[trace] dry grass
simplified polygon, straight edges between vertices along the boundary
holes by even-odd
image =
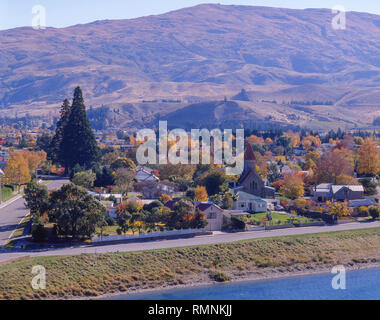
[[[32,299],[82,297],[92,297],[108,293],[132,291],[138,289],[153,288],[161,286],[170,286],[210,279],[215,273],[232,279],[251,274],[268,274],[276,270],[307,270],[338,264],[352,265],[358,263],[380,261],[380,228],[309,235],[303,235],[251,240],[233,243],[192,247],[128,253],[115,253],[109,254],[28,258],[0,265],[0,299]],[[34,291],[31,287],[30,283],[33,276],[31,270],[34,265],[43,265],[47,272],[47,289],[42,291]]]

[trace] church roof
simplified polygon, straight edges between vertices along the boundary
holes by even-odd
[[[246,146],[245,150],[244,159],[246,161],[256,161],[256,158],[253,151],[251,144],[248,143]]]

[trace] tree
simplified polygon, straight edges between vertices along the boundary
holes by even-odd
[[[53,192],[50,199],[51,203],[51,207],[49,211],[49,215],[56,224],[60,233],[74,238],[87,236],[90,237],[96,230],[105,216],[106,210],[104,206],[87,192],[84,188],[71,184],[65,185],[59,190]]]
[[[61,108],[60,114],[60,118],[57,123],[55,133],[52,139],[50,144],[48,156],[54,163],[58,163],[64,165],[66,164],[63,162],[65,158],[62,152],[62,141],[64,133],[65,128],[69,120],[69,116],[71,111],[71,107],[68,100],[65,99]]]
[[[96,179],[94,185],[97,187],[106,187],[114,185],[115,178],[113,172],[111,168],[107,167],[103,167],[102,171],[98,168],[97,167],[95,172],[96,174]]]
[[[373,207],[375,206],[369,208],[369,214],[374,220],[379,218],[380,216],[380,211],[379,207]]]
[[[161,194],[160,199],[160,201],[164,204],[173,199],[172,198],[170,195],[165,194]]]
[[[203,186],[197,186],[195,190],[195,200],[197,201],[204,202],[208,201],[208,196],[206,188]]]
[[[342,217],[349,216],[351,213],[349,208],[347,202],[342,203],[338,202],[335,202],[327,201],[326,204],[328,208],[329,212],[329,214],[339,216],[337,217]]]
[[[332,183],[337,184],[337,178],[342,175],[346,175],[353,176],[353,168],[351,164],[341,153],[333,152],[328,152],[323,154],[319,160],[317,161],[316,166],[314,173],[314,179],[317,184],[322,183]]]
[[[65,166],[66,170],[72,169],[77,164],[85,168],[89,168],[100,159],[101,153],[92,130],[87,116],[81,89],[78,87],[74,90],[74,95],[71,110],[69,114],[68,121],[63,130],[63,137],[60,145],[60,149],[62,157],[62,161]]]
[[[363,142],[358,152],[359,163],[358,166],[358,173],[368,175],[376,175],[380,170],[380,157],[379,150],[374,140],[370,138],[366,138]]]
[[[135,176],[134,172],[124,168],[121,168],[116,170],[114,182],[115,184],[115,188],[114,186],[115,191],[123,193],[130,191],[133,189],[134,180]]]
[[[35,181],[32,181],[27,184],[24,191],[24,198],[26,202],[25,206],[29,209],[35,223],[37,223],[43,214],[47,212],[49,207],[49,196],[48,191],[46,186],[37,184]]]
[[[21,152],[10,151],[10,157],[4,171],[5,176],[4,179],[5,182],[10,184],[19,185],[19,186],[28,182],[31,180],[31,176],[27,159],[23,156]]]
[[[292,199],[301,198],[304,194],[304,183],[302,177],[298,175],[294,174],[293,174],[285,177],[284,176],[284,181],[280,189],[281,194],[286,197]]]
[[[347,175],[343,174],[337,177],[336,182],[337,185],[360,185],[359,181],[355,178],[352,176]]]
[[[377,194],[377,184],[370,179],[372,178],[362,178],[364,179],[359,179],[359,183],[363,185],[364,189],[364,194],[368,196],[375,195]]]
[[[96,178],[96,174],[91,170],[87,170],[89,171],[84,171],[76,173],[71,181],[75,184],[79,186],[83,187],[87,189],[91,189],[94,185],[95,180]]]
[[[268,166],[268,180],[271,184],[272,183],[280,179],[281,177],[281,173],[280,175],[279,169],[276,163],[275,162],[271,162]]]
[[[199,184],[206,187],[207,192],[209,196],[214,195],[223,192],[227,189],[227,178],[223,171],[214,169],[210,172],[207,172],[201,176],[199,180]]]
[[[131,159],[127,158],[119,158],[111,164],[111,168],[115,171],[119,169],[126,169],[134,171],[136,170],[136,166],[134,162]]]

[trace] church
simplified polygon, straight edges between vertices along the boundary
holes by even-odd
[[[275,189],[271,187],[266,186],[264,181],[259,175],[256,170],[256,159],[251,145],[247,144],[245,149],[244,162],[244,170],[238,182],[238,189],[245,192],[256,196],[262,198],[275,198]]]

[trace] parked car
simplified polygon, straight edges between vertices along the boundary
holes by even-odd
[[[280,205],[276,205],[275,208],[276,211],[285,211],[284,207]]]

